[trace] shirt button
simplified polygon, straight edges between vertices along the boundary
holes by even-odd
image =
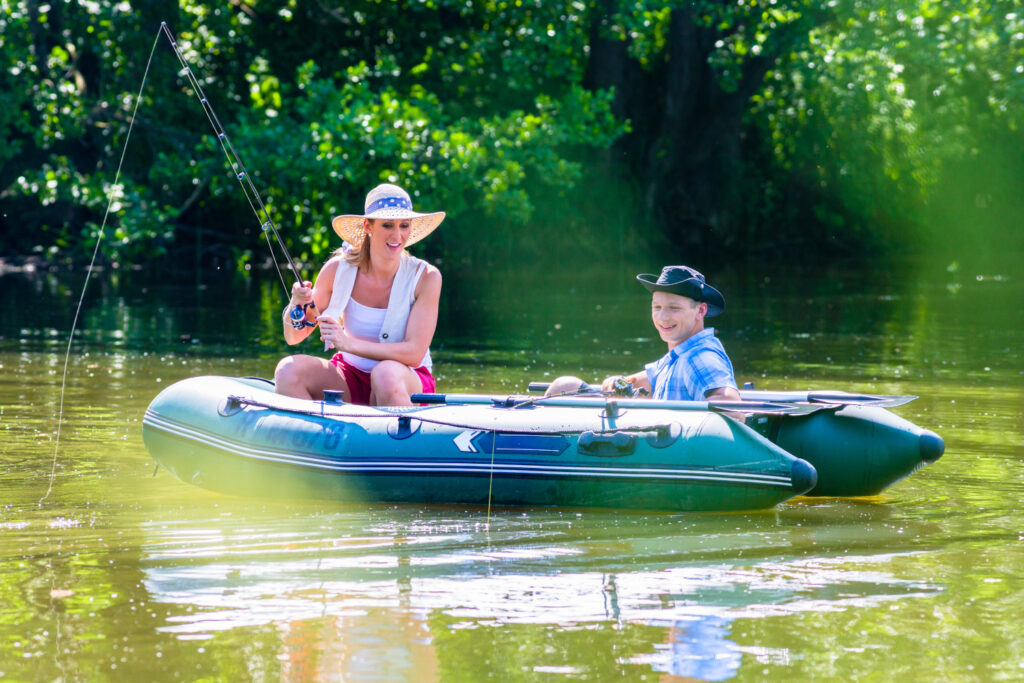
[[[382,336],[383,339],[387,339],[388,337],[388,333],[384,333]]]

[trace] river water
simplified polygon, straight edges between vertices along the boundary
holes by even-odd
[[[730,309],[714,322],[741,379],[767,389],[828,388],[921,396],[894,412],[944,436],[947,454],[935,463],[870,499],[798,499],[764,512],[723,514],[661,514],[559,509],[510,509],[332,504],[235,498],[205,491],[155,469],[141,442],[141,420],[148,402],[171,381],[202,374],[269,376],[286,347],[278,337],[283,288],[273,276],[122,271],[99,273],[89,283],[60,403],[65,348],[84,274],[80,271],[5,273],[0,283],[0,680],[673,680],[1021,679],[1024,673],[1024,272],[1020,266],[920,261],[806,270],[754,263],[708,275],[726,293]],[[627,267],[549,270],[519,266],[473,273],[446,267],[444,301],[433,349],[440,391],[524,392],[527,382],[572,372],[595,380],[614,371],[634,371],[664,352],[647,319],[649,301]]]

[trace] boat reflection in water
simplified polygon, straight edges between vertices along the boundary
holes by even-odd
[[[745,663],[786,663],[790,654],[784,642],[756,642],[766,630],[757,626],[768,618],[785,619],[806,613],[868,608],[881,604],[935,595],[942,586],[900,577],[898,568],[914,564],[924,549],[858,555],[848,551],[870,534],[873,549],[886,546],[889,525],[873,526],[870,521],[886,514],[887,506],[840,502],[835,524],[822,524],[805,515],[797,522],[777,512],[742,515],[648,515],[502,510],[488,522],[482,513],[471,519],[466,509],[365,508],[351,512],[195,520],[146,528],[145,585],[154,600],[183,607],[160,629],[183,639],[232,638],[262,642],[260,651],[279,661],[283,678],[306,679],[339,675],[429,680],[456,671],[485,673],[507,667],[541,673],[574,672],[593,677],[650,670],[709,680],[728,680]],[[900,536],[893,529],[891,549]]]

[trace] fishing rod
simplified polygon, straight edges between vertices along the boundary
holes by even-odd
[[[54,485],[63,421],[64,401],[71,350],[84,298],[119,188],[118,183],[139,107],[161,32],[166,36],[209,120],[251,208],[262,226],[275,267],[287,295],[289,291],[281,273],[268,232],[273,234],[280,248],[287,258],[289,266],[297,281],[304,284],[300,273],[239,156],[235,150],[187,61],[178,47],[177,43],[166,22],[162,22],[154,38],[150,53],[129,119],[128,128],[105,211],[97,233],[96,240],[76,308],[68,338],[61,378],[52,463],[47,490],[39,500],[39,505],[50,496]],[[307,321],[307,310],[312,309],[316,314],[316,306],[312,302],[304,305],[296,305],[290,311],[291,325],[298,330],[317,325]]]
[[[447,393],[413,393],[410,400],[415,404],[444,405],[479,405],[513,409],[532,406],[535,402],[544,401],[545,406],[587,408],[606,408],[612,413],[619,409],[701,411],[764,414],[806,414],[827,408],[823,406],[809,406],[794,404],[784,404],[767,401],[714,401],[660,400],[640,398],[615,398],[592,394],[554,396],[531,400],[529,396]]]
[[[594,386],[582,380],[577,390],[555,395],[556,396],[615,396],[629,398],[643,398],[649,396],[650,392],[645,387],[637,387],[623,377],[617,377],[613,382],[609,391],[605,391],[601,386]],[[551,384],[546,382],[529,382],[528,391],[532,393],[545,393]],[[545,396],[546,400],[555,396]]]
[[[264,203],[249,174],[221,124],[192,69],[179,48],[176,40],[166,22],[161,22],[160,30],[167,38],[173,51],[183,68],[189,84],[198,98],[224,152],[228,162],[241,186],[248,202],[256,217],[260,222],[279,276],[286,292],[290,296],[288,288],[281,273],[268,232],[273,235],[287,260],[290,269],[299,283],[305,282],[281,237]],[[317,312],[315,304],[311,302],[307,304],[297,304],[289,311],[292,327],[298,330],[317,325],[307,320],[307,308]]]

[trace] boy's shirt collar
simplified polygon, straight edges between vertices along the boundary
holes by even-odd
[[[678,358],[680,354],[693,347],[702,344],[704,339],[710,336],[714,336],[714,328],[704,328],[704,329],[688,338],[684,341],[669,351],[668,355],[673,359]]]

